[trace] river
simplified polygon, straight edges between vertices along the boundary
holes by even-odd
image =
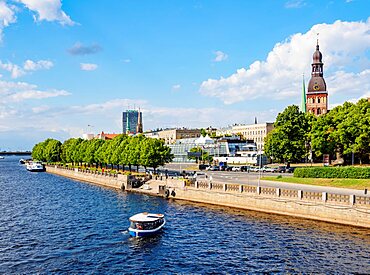
[[[171,200],[124,192],[76,181],[46,173],[31,173],[18,163],[20,157],[8,156],[0,161],[0,274],[61,273],[69,274],[86,273],[104,274],[121,273],[167,274],[173,273],[190,274],[223,273],[232,274],[265,272],[300,273],[370,273],[370,230],[248,211]],[[145,211],[165,214],[167,222],[162,233],[154,237],[142,239],[130,237],[127,231],[129,216]]]

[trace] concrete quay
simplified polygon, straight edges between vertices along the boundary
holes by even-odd
[[[286,215],[303,218],[361,227],[370,228],[370,197],[366,196],[335,194],[327,192],[313,192],[300,190],[260,186],[260,187],[243,184],[231,183],[225,183],[206,180],[191,181],[184,179],[157,177],[147,181],[139,188],[132,187],[135,181],[135,177],[118,174],[113,176],[107,173],[98,173],[87,170],[83,170],[67,168],[59,168],[55,166],[46,166],[47,172],[74,179],[122,190],[167,198],[219,205],[282,215]]]

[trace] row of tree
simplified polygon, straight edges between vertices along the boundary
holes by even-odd
[[[125,166],[129,166],[130,172],[132,166],[140,166],[157,168],[173,160],[173,156],[169,147],[164,145],[163,140],[154,139],[143,136],[129,136],[122,134],[111,140],[102,140],[98,139],[86,140],[79,138],[73,138],[66,140],[63,144],[59,141],[54,139],[48,139],[35,145],[32,151],[32,158],[46,162],[61,162],[65,163],[94,165],[102,167],[108,165]]]
[[[329,154],[332,159],[336,159],[338,163],[345,162],[357,162],[361,164],[370,162],[370,103],[367,99],[362,99],[355,104],[347,102],[340,106],[336,107],[329,112],[318,117],[308,113],[302,113],[296,105],[288,106],[283,112],[278,115],[274,125],[274,130],[269,133],[265,140],[265,154],[275,161],[288,163],[301,161],[309,158],[318,160],[321,159],[323,154]]]

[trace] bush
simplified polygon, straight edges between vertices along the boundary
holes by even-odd
[[[296,168],[294,171],[294,177],[305,178],[343,178],[364,179],[370,179],[370,168],[368,167],[365,168],[361,167],[311,167],[307,168]]]

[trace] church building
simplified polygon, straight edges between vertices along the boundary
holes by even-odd
[[[319,50],[319,45],[317,40],[316,50],[313,55],[313,60],[312,67],[311,78],[308,85],[306,97],[306,111],[313,114],[318,116],[324,114],[328,112],[328,94],[325,81],[323,77],[323,71],[322,54]]]

